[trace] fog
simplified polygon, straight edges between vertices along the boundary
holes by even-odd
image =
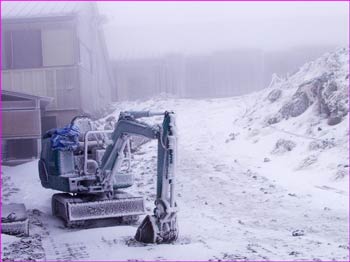
[[[79,60],[80,65],[85,68],[85,74],[93,72],[92,77],[105,82],[114,87],[112,91],[113,100],[142,99],[163,94],[179,97],[199,98],[204,97],[223,97],[241,95],[268,87],[273,74],[283,77],[290,75],[306,62],[314,60],[326,52],[333,51],[338,47],[348,47],[348,24],[349,2],[317,2],[275,2],[185,1],[126,1],[72,2],[56,1],[36,2],[7,1],[2,4],[2,18],[9,20],[2,30],[2,64],[4,69],[16,69],[50,67],[57,65],[70,65]],[[69,29],[53,31],[53,27],[36,22],[27,26],[16,26],[13,19],[74,14],[78,17],[78,28],[75,33]],[[5,80],[11,87],[40,89],[34,80],[29,84],[15,73]],[[104,41],[96,41],[92,39],[105,39],[108,55],[105,54]],[[86,76],[81,78],[88,84],[92,84]],[[46,78],[41,78],[43,89],[46,84]],[[105,59],[110,60],[111,70],[107,66]],[[99,36],[99,32],[103,32],[104,38]],[[71,104],[75,98],[70,95]],[[78,42],[73,38],[76,33]],[[52,93],[43,93],[49,97]],[[96,101],[94,107],[99,107]]]
[[[266,50],[283,49],[296,46],[321,44],[326,45],[346,45],[348,38],[348,3],[343,2],[201,2],[103,2],[98,4],[101,12],[107,17],[107,22],[104,26],[109,47],[110,55],[114,58],[140,57],[158,55],[171,52],[200,53],[209,51],[239,47],[261,48]]]
[[[97,4],[101,13],[106,18],[103,26],[110,55],[112,59],[119,99],[143,98],[163,92],[182,97],[218,97],[243,94],[266,87],[270,82],[272,74],[287,75],[298,69],[302,64],[338,47],[348,46],[348,17],[349,7],[347,2],[175,2],[102,2]]]

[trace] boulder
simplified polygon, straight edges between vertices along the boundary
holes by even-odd
[[[342,120],[342,117],[340,116],[335,115],[337,116],[330,116],[327,121],[328,125],[332,126],[335,125],[339,124]]]
[[[273,90],[268,94],[267,98],[271,103],[276,101],[277,100],[281,97],[282,91],[279,89],[275,89]]]
[[[282,153],[286,152],[291,151],[295,148],[296,144],[296,143],[290,140],[282,139],[280,139],[276,142],[275,147],[272,152],[272,153],[276,154],[277,153]]]
[[[309,145],[309,150],[313,151],[314,150],[322,150],[334,147],[335,145],[335,143],[333,141],[329,140],[313,140],[315,141],[311,141]]]
[[[282,116],[283,118],[287,119],[291,117],[296,117],[300,115],[306,111],[310,104],[310,100],[305,92],[296,92],[290,101],[283,105],[279,112]]]

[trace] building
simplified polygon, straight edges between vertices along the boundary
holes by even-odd
[[[29,95],[17,92],[3,90],[1,95],[2,139],[2,147],[1,154],[2,164],[19,164],[39,157],[41,149],[41,140],[42,132],[41,119],[45,109],[52,100],[52,98]]]
[[[43,97],[53,97],[52,102],[47,105],[46,110],[42,116],[42,129],[47,130],[54,127],[66,125],[75,115],[85,113],[93,115],[100,111],[116,98],[113,91],[113,80],[103,32],[101,28],[102,19],[98,12],[96,2],[58,2],[54,1],[42,2],[1,2],[2,10],[2,49],[2,79],[1,86],[3,90]]]

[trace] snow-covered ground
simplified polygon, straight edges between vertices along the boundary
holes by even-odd
[[[143,245],[132,240],[138,225],[79,229],[66,229],[60,220],[51,216],[50,199],[54,191],[41,188],[36,161],[15,167],[2,167],[3,191],[3,202],[24,202],[29,210],[31,237],[19,238],[2,235],[2,245],[3,257],[21,259],[114,260],[207,260],[211,259],[240,260],[349,260],[349,237],[348,116],[344,116],[340,124],[329,126],[326,117],[320,116],[315,111],[316,102],[301,115],[287,119],[280,119],[276,124],[266,124],[266,118],[276,113],[296,91],[301,82],[317,77],[322,71],[321,62],[316,61],[302,74],[272,83],[271,87],[256,93],[240,97],[201,100],[160,98],[143,101],[119,103],[115,105],[115,117],[122,110],[172,110],[176,112],[179,137],[179,158],[176,188],[180,234],[179,239],[171,245]],[[148,208],[150,213],[155,193],[156,157],[156,141],[145,144],[134,156],[133,166],[137,178],[131,191],[144,196],[148,202]],[[272,90],[277,88],[282,89],[282,96],[272,103],[266,98]],[[299,80],[307,75],[310,79]],[[319,70],[314,70],[315,64]],[[288,82],[288,87],[282,86]]]

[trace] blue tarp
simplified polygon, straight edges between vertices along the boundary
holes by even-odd
[[[50,132],[51,140],[51,146],[53,150],[67,151],[71,151],[77,149],[79,145],[79,128],[76,126],[72,124],[69,125],[63,128],[59,128],[48,131]]]

